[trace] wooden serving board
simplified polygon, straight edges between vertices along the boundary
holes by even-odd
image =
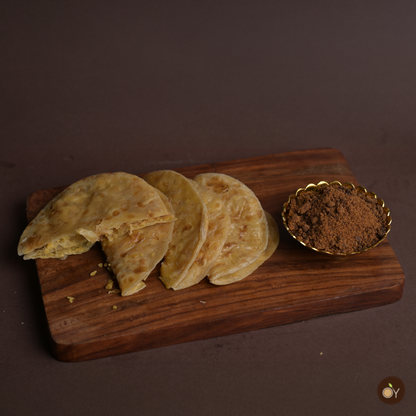
[[[99,243],[86,253],[69,257],[63,261],[58,259],[36,260],[43,299],[55,356],[61,361],[80,361],[242,332],[291,323],[329,314],[360,310],[393,303],[401,298],[404,285],[404,273],[387,239],[374,249],[362,254],[348,257],[333,257],[308,250],[289,236],[282,223],[281,214],[283,202],[300,187],[323,180],[357,183],[346,161],[340,152],[334,149],[319,149],[294,152],[179,169],[179,172],[190,178],[205,172],[221,172],[239,179],[253,190],[266,210],[276,219],[280,232],[280,245],[272,257],[250,276],[240,282],[225,286],[214,286],[205,279],[198,285],[179,291],[167,290],[158,278],[158,268],[147,278],[145,289],[130,297],[122,297],[118,294],[108,294],[105,286],[111,275],[105,268],[99,268],[98,264],[106,261]],[[43,208],[48,201],[65,187],[34,192],[27,200],[27,213],[29,222]],[[66,296],[71,296],[75,299],[71,305]],[[89,277],[95,269],[98,274]]]

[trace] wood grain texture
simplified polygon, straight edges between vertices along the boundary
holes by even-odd
[[[277,221],[280,232],[280,244],[273,256],[250,276],[240,282],[225,286],[213,286],[205,278],[199,285],[179,291],[167,290],[158,278],[158,267],[147,279],[145,289],[129,297],[122,297],[118,294],[108,294],[104,287],[111,276],[107,270],[97,266],[106,259],[98,243],[87,253],[69,257],[63,261],[58,259],[36,260],[43,299],[55,356],[61,361],[81,361],[242,332],[285,324],[330,314],[360,310],[385,305],[401,299],[405,278],[400,265],[387,239],[375,249],[359,255],[348,257],[333,257],[306,249],[288,235],[283,226],[281,218],[282,206],[290,194],[310,183],[336,180],[358,184],[341,153],[334,149],[316,149],[179,169],[180,173],[191,178],[202,172],[221,172],[241,180],[255,192],[263,206]],[[29,222],[46,203],[65,187],[34,192],[27,200],[27,213]],[[70,305],[66,296],[72,296],[76,300]],[[97,274],[91,278],[90,273],[95,270]]]

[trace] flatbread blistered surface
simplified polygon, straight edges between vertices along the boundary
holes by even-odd
[[[156,190],[142,179],[134,175],[122,172],[99,174],[85,178],[71,185],[49,202],[23,232],[18,245],[18,254],[23,255],[24,259],[45,258],[64,258],[68,255],[83,253],[104,236],[111,240],[113,234],[117,229],[119,233],[131,231],[154,224],[173,221],[174,217],[168,210]]]
[[[252,263],[247,266],[240,269],[233,273],[227,274],[229,275],[224,275],[216,279],[210,279],[211,283],[218,285],[225,285],[233,283],[241,280],[253,273],[256,270],[268,259],[271,257],[277,248],[279,243],[279,232],[277,224],[273,217],[269,213],[265,212],[266,217],[268,224],[268,242],[266,248],[256,260]]]
[[[144,282],[155,267],[163,258],[168,248],[169,243],[171,242],[174,222],[167,222],[153,225],[129,232],[119,235],[116,231],[111,241],[104,237],[101,243],[104,252],[118,281],[122,296],[128,296],[137,292],[146,286]],[[173,209],[167,197],[159,191],[162,200],[173,215]]]
[[[170,244],[161,267],[160,278],[167,288],[174,288],[181,283],[197,256],[206,238],[208,227],[208,218],[207,209],[202,199],[192,184],[182,175],[174,171],[168,170],[163,170],[150,173],[143,177],[150,184],[165,194],[169,199],[172,205],[176,219],[173,232],[172,240]]]
[[[261,205],[258,199],[252,191],[244,184],[238,180],[227,175],[218,173],[207,173],[198,175],[194,179],[196,182],[208,188],[219,195],[227,208],[231,221],[230,231],[227,239],[218,258],[211,268],[208,274],[209,279],[214,281],[222,276],[227,275],[247,266],[255,261],[266,248],[268,239],[268,229],[266,217]]]

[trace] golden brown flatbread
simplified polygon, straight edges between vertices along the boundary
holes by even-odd
[[[18,254],[23,255],[24,259],[47,258],[64,258],[68,255],[82,253],[89,250],[91,246],[105,235],[110,241],[115,231],[121,234],[155,224],[173,221],[174,217],[168,210],[156,190],[141,178],[127,173],[119,172],[99,174],[85,178],[71,185],[49,202],[23,232],[18,245]]]
[[[230,225],[230,217],[224,204],[219,196],[205,187],[192,180],[189,180],[198,192],[207,208],[209,222],[207,235],[206,239],[199,252],[195,260],[184,278],[178,285],[173,288],[176,290],[183,289],[194,285],[200,282],[207,274],[209,270],[220,254],[223,246],[228,236]]]
[[[186,275],[189,269],[195,260],[206,238],[208,226],[208,218],[207,209],[203,201],[193,185],[182,175],[174,171],[168,170],[163,170],[150,173],[144,176],[144,179],[151,185],[163,192],[169,199],[173,207],[176,220],[174,226],[172,240],[170,244],[161,267],[160,278],[167,288],[174,288],[179,285]]]
[[[244,184],[238,180],[227,175],[218,173],[206,173],[195,176],[194,180],[198,183],[208,188],[220,196],[226,207],[231,219],[231,223],[229,235],[218,258],[209,271],[208,276],[211,281],[214,281],[225,275],[228,275],[254,262],[266,248],[268,239],[268,229],[266,217],[261,205],[255,194]]]
[[[218,285],[225,285],[233,283],[241,280],[253,273],[257,269],[268,259],[270,258],[277,248],[279,243],[279,232],[277,224],[273,217],[269,213],[265,212],[268,224],[268,242],[266,248],[256,260],[252,263],[240,269],[233,273],[227,274],[229,275],[224,275],[216,279],[210,279],[211,283]]]
[[[146,286],[144,282],[156,266],[163,258],[171,241],[174,224],[174,221],[166,223],[161,223],[135,230],[131,233],[125,233],[122,235],[118,235],[118,231],[114,233],[111,241],[104,236],[101,243],[104,252],[118,281],[122,296],[128,296],[137,292]],[[173,209],[167,197],[158,190],[161,198],[169,210],[173,215]]]

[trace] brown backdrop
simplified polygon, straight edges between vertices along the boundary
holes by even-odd
[[[1,211],[0,360],[0,414],[5,415],[103,415],[126,414],[163,415],[369,415],[412,414],[416,403],[415,269],[413,240],[416,120],[416,4],[411,1],[180,1],[132,1],[3,2],[0,8],[0,138]],[[17,241],[26,224],[25,199],[33,191],[64,185],[91,174],[110,171],[142,173],[158,169],[172,169],[290,151],[330,147],[341,150],[358,182],[383,198],[392,211],[393,225],[389,240],[407,277],[401,301],[379,308],[325,317],[288,325],[73,364],[57,362],[51,355],[44,311],[34,262],[25,262],[16,255]],[[406,388],[406,396],[399,404],[387,405],[378,398],[377,387],[388,376],[400,377]]]

